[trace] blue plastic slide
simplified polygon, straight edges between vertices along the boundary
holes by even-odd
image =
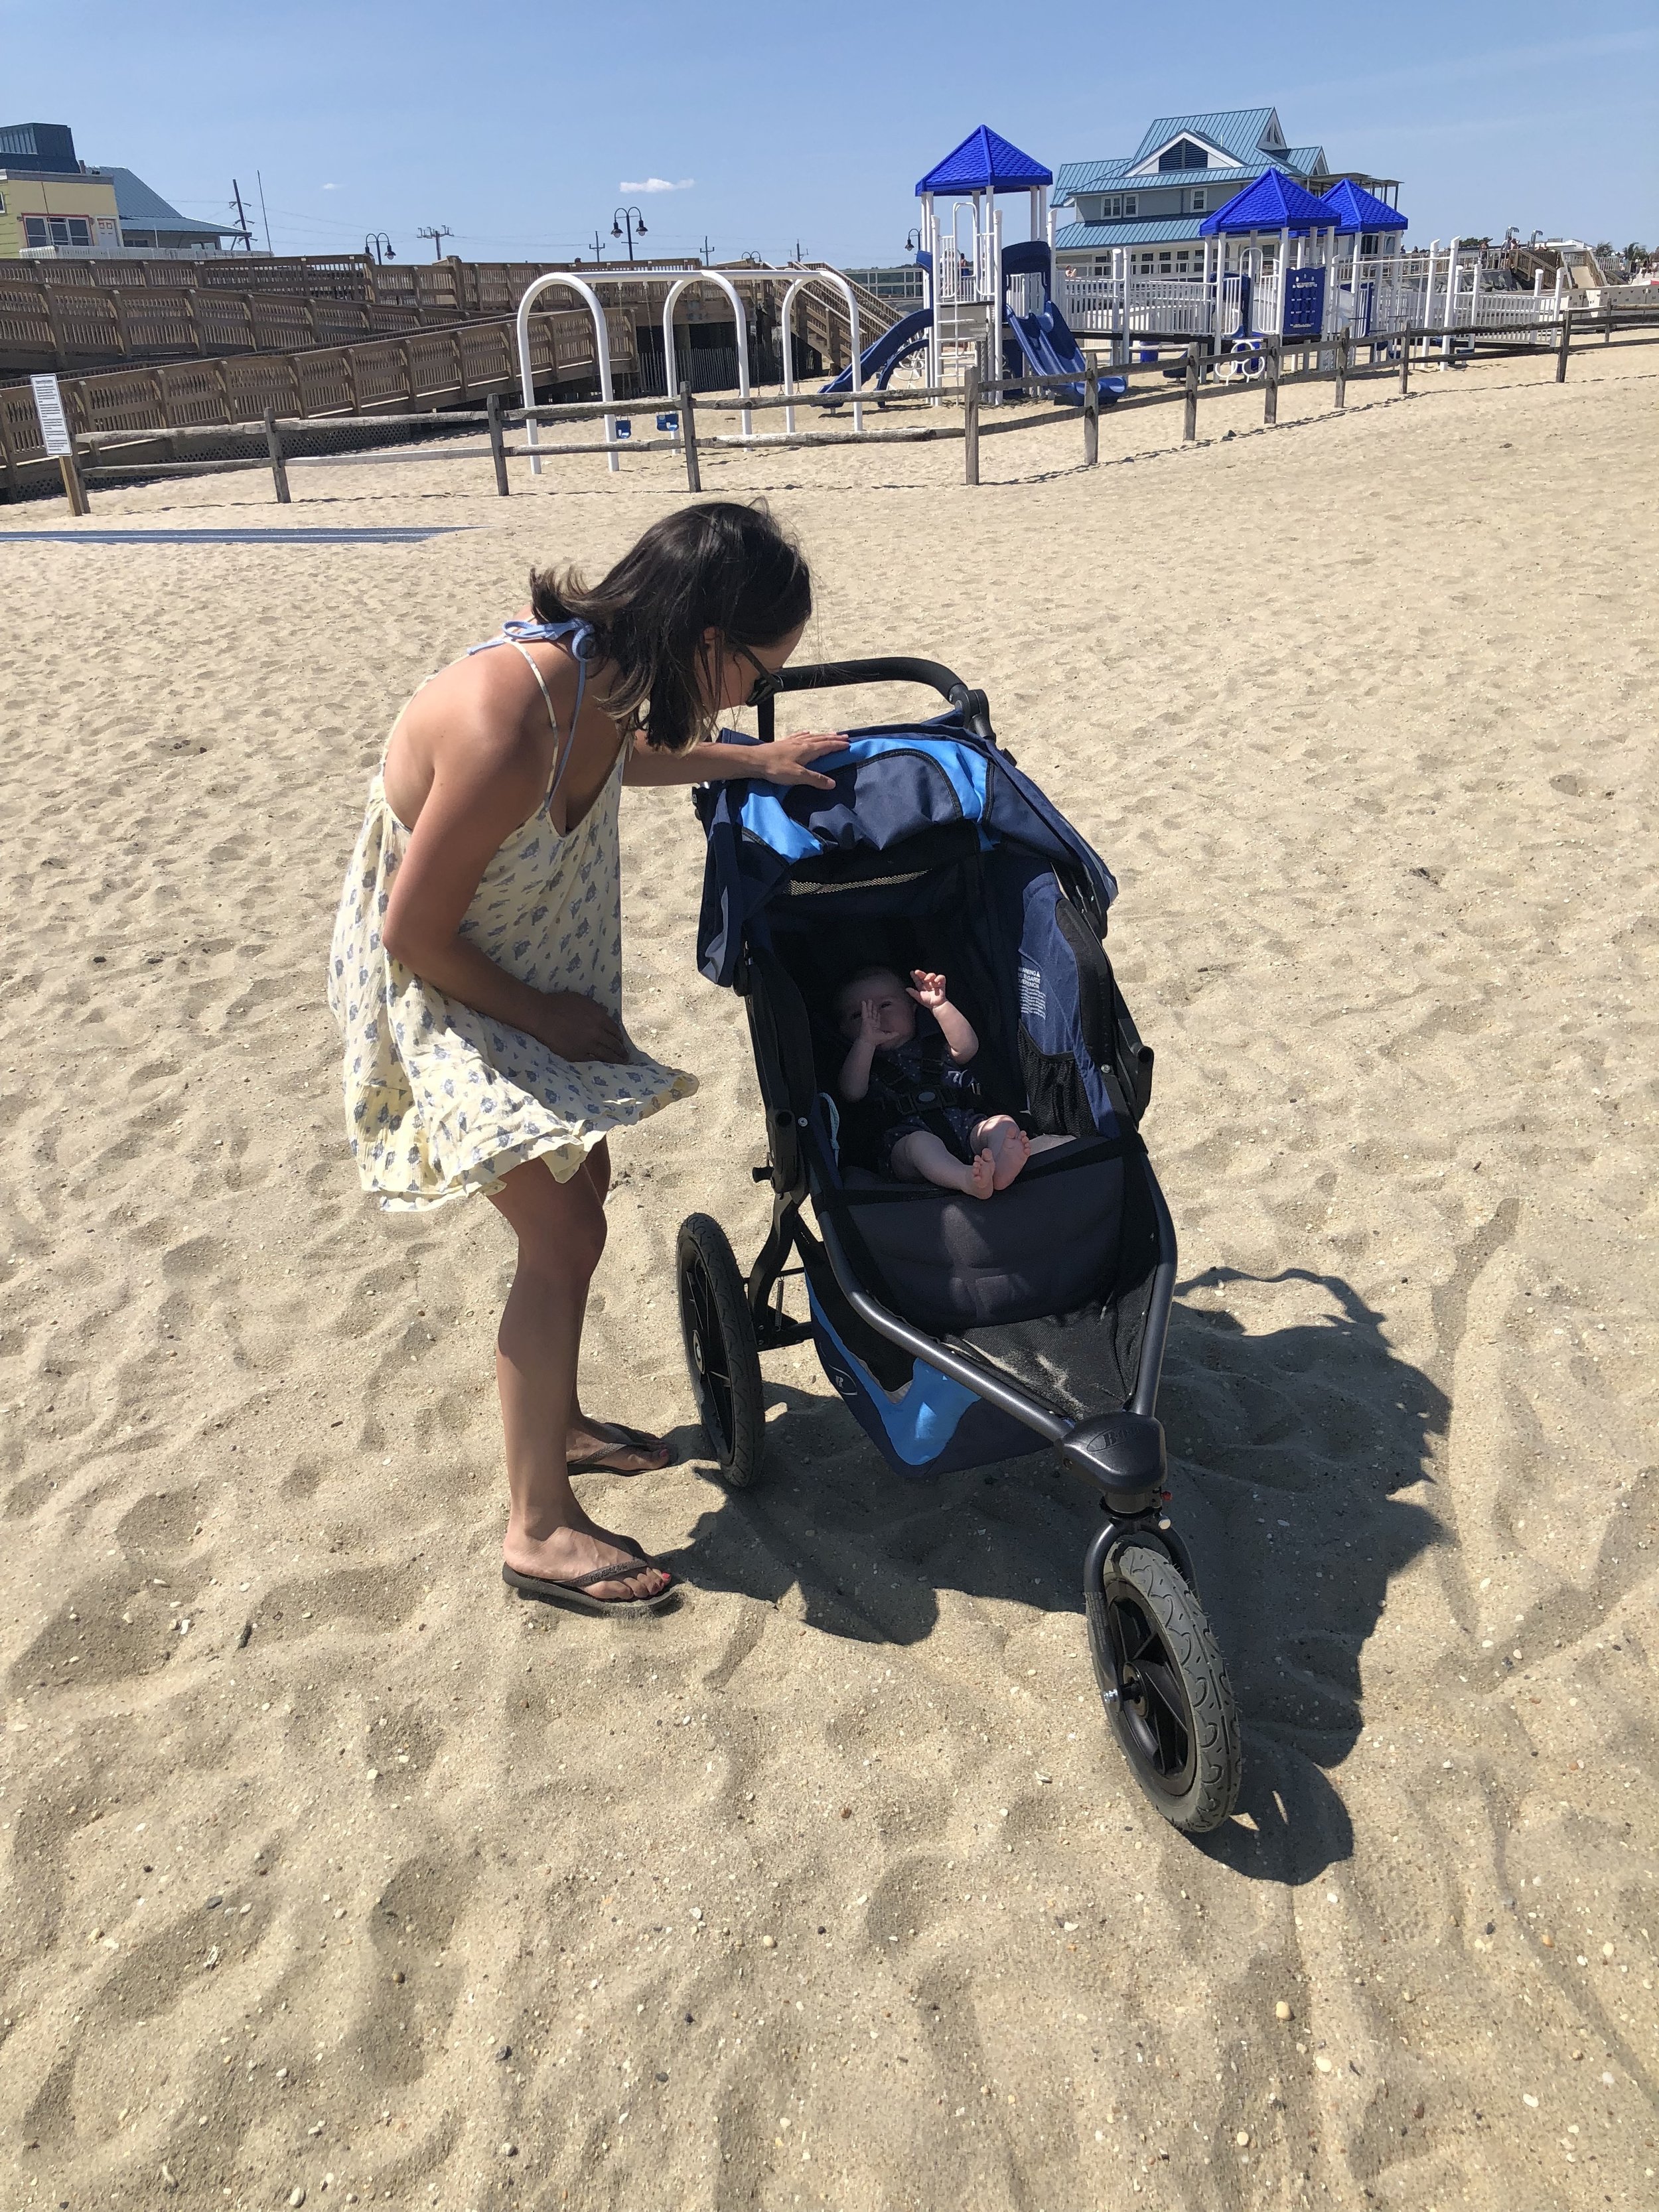
[[[1008,326],[1031,369],[1038,375],[1051,377],[1076,375],[1080,380],[1068,387],[1050,391],[1049,396],[1060,404],[1082,404],[1085,389],[1080,380],[1086,366],[1080,347],[1056,304],[1049,299],[1040,313],[1009,316]],[[1104,375],[1098,380],[1101,404],[1112,404],[1127,392],[1127,379]]]
[[[860,363],[864,386],[884,390],[899,362],[926,346],[932,323],[932,309],[921,308],[904,316],[865,349]],[[850,366],[822,388],[825,394],[850,392],[853,385]]]

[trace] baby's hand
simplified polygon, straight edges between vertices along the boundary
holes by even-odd
[[[934,1012],[946,1002],[946,978],[941,974],[918,969],[912,970],[914,987],[907,993],[916,1003],[930,1012]]]
[[[876,1000],[866,999],[860,1002],[860,1033],[862,1040],[873,1044],[879,1044],[884,1033],[881,1014]]]

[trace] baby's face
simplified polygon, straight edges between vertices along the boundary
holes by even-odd
[[[848,987],[840,998],[842,1034],[851,1039],[866,1033],[866,1008],[875,1040],[879,1046],[894,1047],[907,1042],[915,1034],[915,1008],[897,974],[883,971]]]

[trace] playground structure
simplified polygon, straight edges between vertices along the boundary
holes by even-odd
[[[915,189],[922,206],[917,264],[922,272],[925,305],[900,318],[856,362],[861,380],[884,392],[903,362],[925,355],[925,384],[933,392],[963,385],[971,365],[1000,405],[1006,380],[1027,371],[1061,402],[1081,405],[1086,362],[1054,293],[1053,251],[1047,236],[1047,195],[1053,173],[982,124],[921,179]],[[1025,195],[1030,208],[1027,240],[1006,246],[1000,197]],[[829,394],[855,388],[851,367],[823,388]],[[1107,404],[1120,396],[1121,388],[1109,380],[1099,394]]]

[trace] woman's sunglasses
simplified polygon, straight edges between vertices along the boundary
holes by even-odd
[[[755,681],[744,699],[745,707],[757,707],[781,692],[783,680],[781,672],[765,668],[750,650],[740,645],[733,645],[734,653],[746,661],[755,672]]]

